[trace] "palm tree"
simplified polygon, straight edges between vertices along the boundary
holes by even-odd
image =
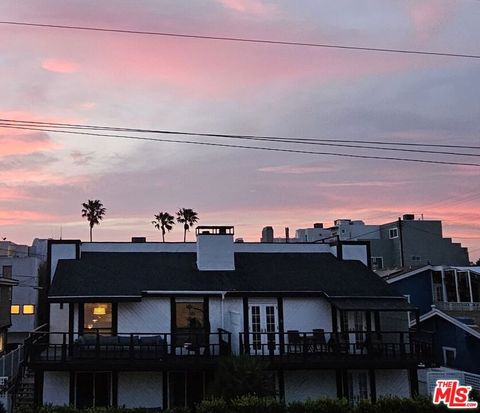
[[[182,208],[181,207],[177,213],[176,212],[177,218],[177,222],[180,223],[184,224],[184,242],[186,242],[186,234],[195,223],[197,223],[197,222],[199,218],[197,212],[193,211],[193,209]]]
[[[155,220],[151,222],[155,227],[157,229],[162,231],[162,239],[164,243],[165,241],[165,233],[171,231],[173,227],[174,224],[175,226],[174,217],[167,212],[160,212],[156,215],[154,215]]]
[[[86,217],[87,221],[89,222],[90,234],[90,242],[92,242],[92,230],[95,225],[99,225],[102,219],[106,212],[106,208],[104,208],[102,203],[98,200],[89,200],[81,205],[83,206],[82,213],[82,217]]]

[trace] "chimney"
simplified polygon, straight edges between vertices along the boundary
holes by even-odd
[[[273,227],[269,226],[267,226],[262,229],[262,233],[261,242],[264,243],[273,243],[274,236],[274,232]]]
[[[285,227],[285,240],[287,244],[289,241],[289,227]]]
[[[234,245],[233,241],[234,231],[234,226],[199,226],[196,228],[197,242],[197,266],[200,271],[231,271],[235,270],[234,253]]]
[[[313,226],[313,228],[318,229],[323,229],[324,225],[323,227],[323,223],[314,223]]]

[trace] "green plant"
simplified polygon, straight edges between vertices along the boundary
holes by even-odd
[[[245,395],[232,399],[230,404],[231,408],[230,412],[239,413],[286,413],[286,408],[284,404],[273,398],[267,397],[259,397],[255,395]]]
[[[196,413],[226,413],[229,411],[229,407],[226,401],[222,398],[214,398],[201,401],[196,407]]]
[[[275,385],[273,373],[268,371],[263,361],[246,355],[229,356],[222,359],[219,363],[215,376],[211,392],[214,396],[222,398],[228,402],[232,399],[247,395],[255,395],[259,397],[275,397]]]

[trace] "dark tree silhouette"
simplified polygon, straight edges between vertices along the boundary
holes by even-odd
[[[102,203],[98,200],[89,200],[81,205],[83,206],[82,213],[82,217],[85,217],[89,223],[90,233],[90,242],[92,242],[92,230],[95,225],[99,225],[104,216],[106,212],[106,208],[104,208]]]
[[[173,227],[173,225],[175,225],[174,217],[167,212],[159,212],[158,214],[154,215],[155,220],[152,221],[152,223],[156,229],[161,230],[162,232],[162,239],[164,243],[165,241],[165,233],[171,231]]]
[[[197,212],[196,212],[192,209],[184,208],[180,208],[178,212],[176,213],[177,217],[177,221],[178,223],[182,223],[184,228],[184,242],[186,242],[186,234],[195,223],[197,223],[197,222],[199,218]]]

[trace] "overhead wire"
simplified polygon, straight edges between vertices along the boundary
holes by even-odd
[[[157,138],[138,136],[111,134],[102,134],[75,130],[51,129],[28,126],[20,126],[4,124],[0,124],[0,127],[7,128],[25,130],[48,132],[102,137],[145,141],[195,145],[227,148],[244,149],[300,154],[330,156],[353,158],[410,162],[430,164],[465,166],[469,166],[480,167],[479,163],[458,162],[438,160],[392,157],[332,152],[323,152],[285,148],[271,147],[253,146],[233,144],[226,144],[211,142],[204,142],[185,140]]]
[[[387,48],[347,45],[327,43],[306,42],[253,38],[226,36],[202,35],[190,33],[166,32],[135,30],[112,28],[83,26],[54,24],[13,21],[0,21],[0,24],[6,25],[69,30],[103,32],[136,35],[160,36],[165,37],[217,41],[248,43],[288,46],[295,46],[345,50],[369,52],[391,53],[413,55],[421,55],[454,58],[475,59],[480,59],[480,55],[476,54],[445,52],[441,52],[422,50]]]

